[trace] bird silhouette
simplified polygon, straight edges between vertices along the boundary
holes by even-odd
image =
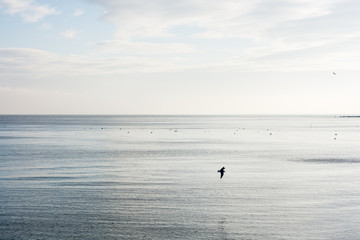
[[[220,174],[220,180],[223,176],[225,171],[225,167],[223,167],[219,170],[218,171]]]

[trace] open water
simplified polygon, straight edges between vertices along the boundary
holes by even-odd
[[[360,119],[331,116],[28,116],[17,116],[3,115],[0,119],[0,239],[360,239]],[[225,176],[220,180],[217,170],[225,166]]]

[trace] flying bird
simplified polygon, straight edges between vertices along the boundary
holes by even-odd
[[[334,73],[333,71],[333,75],[336,75],[335,71]]]
[[[220,180],[223,176],[225,171],[225,167],[223,167],[219,170],[218,171],[221,175],[220,176]]]

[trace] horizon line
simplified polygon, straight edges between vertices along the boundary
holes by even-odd
[[[240,113],[233,114],[213,113],[204,113],[206,114],[201,113],[197,114],[191,113],[170,113],[172,114],[158,113],[151,114],[145,113],[135,113],[131,114],[127,113],[112,113],[114,114],[106,113],[0,113],[0,116],[332,116],[337,117],[335,116],[342,117],[360,117],[360,113],[358,114],[341,114],[323,113],[319,114],[309,113]]]

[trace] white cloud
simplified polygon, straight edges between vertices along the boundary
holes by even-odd
[[[5,13],[12,15],[17,14],[19,14],[25,22],[36,22],[49,15],[59,14],[59,13],[56,9],[48,7],[49,6],[37,4],[34,0],[0,0],[0,2],[4,8]]]
[[[60,79],[65,76],[70,76],[82,79],[95,76],[114,76],[125,73],[149,73],[172,72],[189,72],[193,71],[210,72],[214,72],[218,71],[222,72],[275,71],[294,71],[315,70],[344,69],[357,69],[360,64],[360,47],[354,48],[350,45],[347,49],[340,50],[343,57],[339,58],[339,52],[330,52],[324,53],[323,49],[311,49],[295,56],[291,55],[284,57],[285,51],[279,52],[273,51],[271,57],[262,53],[271,51],[262,48],[245,50],[236,57],[214,61],[196,63],[193,59],[177,58],[170,56],[158,58],[142,56],[143,57],[101,57],[73,55],[61,56],[41,50],[33,49],[0,49],[0,79],[30,79],[34,78],[51,79]]]
[[[173,1],[155,0],[151,2],[138,0],[91,0],[105,6],[108,12],[102,17],[118,25],[117,39],[105,41],[94,44],[99,50],[96,54],[120,54],[128,57],[102,57],[70,55],[62,57],[43,51],[31,49],[0,49],[0,73],[9,75],[25,73],[32,76],[53,75],[85,75],[131,73],[135,72],[188,71],[196,70],[217,71],[282,71],[338,69],[357,69],[360,64],[360,31],[357,24],[360,20],[357,14],[348,19],[346,14],[353,9],[351,0],[346,4],[333,0],[317,2],[306,0],[277,1],[254,0],[244,1],[186,0]],[[178,33],[173,30],[177,26],[198,26],[199,31],[192,38],[188,38],[186,43],[177,38],[163,39],[151,42],[145,37],[172,37]],[[60,33],[63,38],[76,38],[78,34],[74,29]],[[240,39],[248,39],[256,43],[249,46],[242,46],[242,42],[236,43]],[[222,42],[223,38],[233,38],[235,43],[228,47]],[[219,45],[212,48],[209,38],[218,38]],[[184,54],[192,54],[186,58],[180,59]],[[19,6],[25,1],[19,1]],[[203,42],[208,47],[202,47]],[[218,46],[224,49],[217,50]]]
[[[78,33],[77,31],[73,30],[67,30],[59,34],[64,38],[71,39],[72,39],[77,37]]]
[[[172,1],[164,0],[154,0],[150,2],[142,0],[90,0],[93,2],[103,5],[107,10],[103,17],[105,19],[112,22],[118,26],[117,37],[121,39],[128,39],[135,36],[144,37],[170,37],[174,35],[168,31],[172,27],[181,25],[202,27],[208,30],[196,36],[207,38],[226,38],[230,37],[243,38],[259,38],[264,36],[267,31],[284,22],[295,21],[323,16],[330,14],[334,5],[342,0],[317,1],[301,0],[286,0],[282,1],[272,0],[242,0],[244,1],[230,0],[221,1],[213,0],[197,0],[199,1],[185,0]]]
[[[73,55],[62,57],[56,55],[45,51],[34,49],[0,49],[0,78],[9,79],[13,77],[30,78],[52,78],[62,76],[82,76],[80,77],[99,75],[106,75],[126,73],[145,72],[167,72],[177,70],[185,67],[181,64],[181,60],[169,58],[156,60],[157,59],[130,57],[109,57],[105,58]]]
[[[113,23],[117,26],[116,39],[98,44],[106,49],[122,50],[127,49],[136,53],[147,51],[144,49],[156,49],[161,52],[161,44],[157,45],[145,44],[146,39],[161,38],[163,43],[167,39],[172,41],[177,38],[176,26],[195,27],[199,30],[192,33],[193,41],[195,38],[198,45],[193,44],[191,49],[199,49],[201,42],[209,43],[212,38],[220,41],[226,39],[246,39],[254,43],[253,46],[242,47],[240,42],[237,49],[227,49],[236,55],[243,54],[257,54],[253,56],[242,57],[243,61],[252,60],[245,65],[261,58],[263,62],[268,57],[283,55],[285,64],[288,59],[300,62],[308,52],[315,48],[323,48],[327,45],[330,50],[334,45],[339,45],[333,50],[341,56],[341,52],[348,53],[347,43],[351,43],[356,47],[360,31],[357,24],[360,20],[360,15],[353,13],[350,18],[349,12],[354,11],[360,4],[352,0],[347,1],[339,0],[318,1],[306,0],[227,0],[223,1],[211,0],[180,0],[176,1],[160,0],[147,1],[141,0],[88,0],[102,5],[106,10],[102,18]],[[322,59],[329,55],[324,48],[316,52]],[[163,50],[172,48],[171,44],[165,42]],[[133,39],[142,39],[142,43],[137,42]],[[182,51],[174,51],[175,55]],[[306,59],[306,63],[312,62]],[[269,63],[269,67],[275,64]]]
[[[120,39],[128,39],[135,36],[144,37],[170,37],[175,35],[168,32],[169,28],[180,25],[191,25],[209,27],[213,21],[222,21],[228,18],[232,13],[241,14],[252,9],[255,1],[224,1],[220,2],[213,0],[200,0],[196,1],[186,0],[175,1],[157,0],[152,1],[130,0],[119,1],[111,0],[94,0],[91,2],[96,2],[104,6],[107,10],[103,17],[104,19],[112,22],[118,26],[117,37]]]
[[[77,17],[83,15],[84,13],[84,11],[82,10],[78,10],[80,9],[76,10],[75,11],[73,14],[73,16]]]
[[[55,55],[45,51],[34,49],[30,49],[15,48],[11,49],[0,49],[0,68],[1,76],[5,79],[10,79],[18,77],[22,77],[28,75],[31,77],[39,77],[47,74],[53,71],[56,71],[56,64],[53,64],[58,61],[58,57]]]

